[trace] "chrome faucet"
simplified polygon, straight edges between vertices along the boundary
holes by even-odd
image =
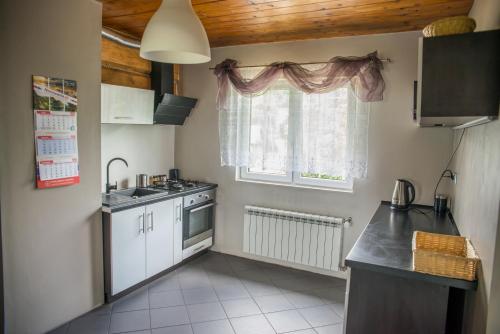
[[[114,185],[111,185],[109,182],[109,168],[111,163],[116,160],[120,160],[121,161],[128,167],[128,164],[126,160],[122,158],[117,157],[112,159],[107,163],[106,172],[106,194],[109,194],[111,190],[116,190],[117,188],[117,184],[116,180]]]

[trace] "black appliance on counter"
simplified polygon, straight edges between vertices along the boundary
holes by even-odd
[[[180,173],[179,169],[170,169],[169,172],[169,179],[172,180],[176,181],[180,180]]]

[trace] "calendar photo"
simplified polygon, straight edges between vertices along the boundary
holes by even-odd
[[[33,109],[38,110],[60,112],[77,112],[77,84],[75,80],[62,79],[58,78],[53,78],[42,76],[33,76]]]

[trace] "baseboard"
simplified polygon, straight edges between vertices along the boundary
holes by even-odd
[[[263,257],[256,256],[242,252],[224,250],[218,249],[211,249],[211,251],[224,254],[235,256],[252,260],[268,263],[274,264],[282,266],[301,270],[334,277],[347,280],[347,272],[343,271],[330,271],[308,266],[296,264],[284,261],[276,260],[271,258]]]

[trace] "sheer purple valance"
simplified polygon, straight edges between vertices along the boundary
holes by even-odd
[[[229,93],[229,81],[235,90],[244,95],[258,94],[263,92],[279,78],[283,77],[293,86],[306,93],[323,93],[332,91],[349,83],[353,86],[356,96],[363,102],[382,101],[385,84],[381,72],[383,65],[376,51],[365,56],[359,57],[334,57],[325,65],[318,69],[311,70],[292,62],[275,62],[266,67],[253,78],[244,78],[237,67],[237,60],[226,59],[215,67],[214,73],[217,77],[218,85],[217,105],[220,111],[226,104]]]

